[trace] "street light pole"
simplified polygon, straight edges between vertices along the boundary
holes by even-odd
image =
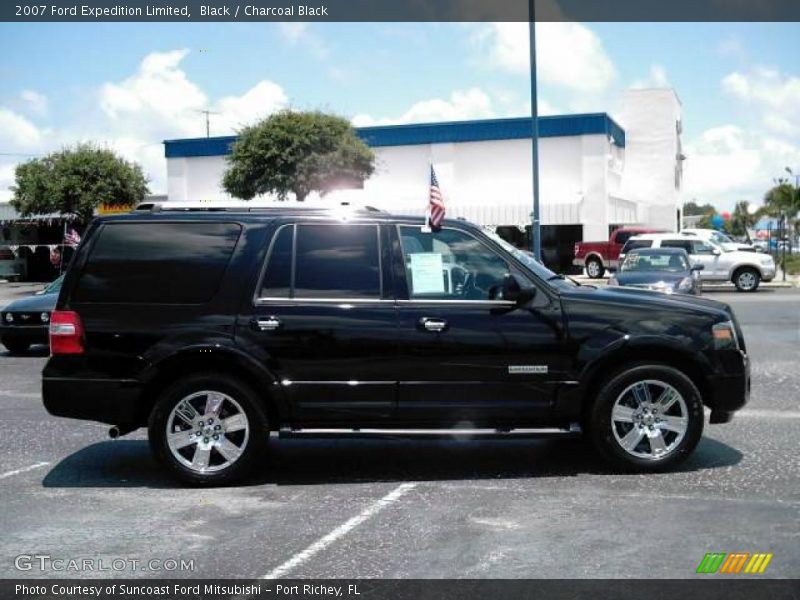
[[[541,261],[541,240],[539,194],[539,171],[538,148],[539,129],[538,124],[537,82],[536,65],[535,8],[535,0],[528,0],[529,14],[530,67],[531,108],[532,126],[532,183],[533,201],[532,224],[532,249],[535,257]]]

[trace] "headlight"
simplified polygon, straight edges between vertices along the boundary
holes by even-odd
[[[14,319],[13,314],[9,312],[10,313],[6,313],[4,318],[7,323],[12,323]]]
[[[679,283],[677,287],[678,291],[690,291],[693,286],[693,279],[690,277],[684,277]]]
[[[49,321],[49,313],[46,312],[42,312],[40,315],[40,319],[42,323],[48,323]]]
[[[761,264],[765,266],[770,266],[774,265],[774,261],[771,255],[767,254],[761,257],[760,258]]]
[[[619,282],[618,281],[614,276],[610,277],[607,283],[607,286],[619,286]]]
[[[717,349],[738,349],[739,345],[735,330],[732,321],[725,321],[713,325],[712,330],[716,350]]]

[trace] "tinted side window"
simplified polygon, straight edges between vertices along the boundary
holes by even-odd
[[[261,290],[260,297],[265,298],[286,298],[290,297],[292,266],[292,257],[294,237],[294,225],[287,225],[280,228],[273,239]]]
[[[692,244],[697,242],[690,240],[662,240],[661,245],[662,248],[677,248],[684,249],[688,254],[692,254]]]
[[[381,291],[380,266],[378,244],[378,227],[374,225],[324,225],[298,224],[297,230],[294,289],[294,298],[379,298]]]
[[[711,245],[701,241],[697,241],[693,242],[693,249],[687,251],[691,254],[700,254],[709,255],[713,254],[714,249]]]
[[[217,291],[241,231],[239,224],[223,223],[109,223],[100,230],[72,295],[74,302],[117,303],[199,304],[209,301]]]

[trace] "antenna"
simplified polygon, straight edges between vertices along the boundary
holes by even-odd
[[[203,109],[194,111],[205,115],[206,133],[206,138],[210,137],[210,115],[219,115],[219,112],[212,111],[208,109]]]

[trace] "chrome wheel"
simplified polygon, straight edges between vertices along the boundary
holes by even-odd
[[[193,393],[179,401],[171,412],[167,420],[166,433],[167,446],[175,459],[186,467],[197,473],[207,473],[220,471],[229,467],[240,458],[246,447],[249,435],[249,424],[247,416],[240,404],[229,395],[215,391],[207,390]]]
[[[612,408],[611,425],[616,441],[628,454],[641,459],[661,459],[670,454],[684,439],[689,426],[689,415],[687,405],[682,395],[671,385],[659,380],[643,380],[626,387],[617,398]]]
[[[747,270],[749,271],[744,271],[738,275],[737,279],[737,283],[739,288],[744,291],[748,291],[753,290],[757,283],[757,278],[754,272]]]
[[[598,278],[600,274],[600,264],[595,260],[591,260],[587,262],[586,267],[587,275],[591,278]]]

